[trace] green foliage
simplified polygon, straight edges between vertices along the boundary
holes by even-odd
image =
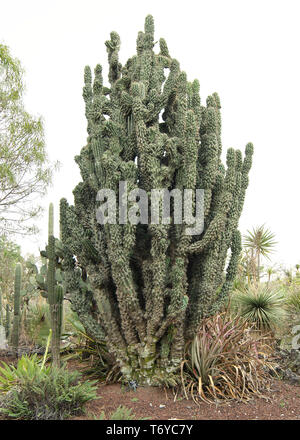
[[[53,170],[53,165],[49,163],[46,152],[44,140],[44,130],[42,120],[31,115],[25,111],[23,103],[23,93],[24,87],[22,78],[23,72],[19,61],[12,57],[7,46],[0,44],[0,234],[37,232],[30,220],[40,214],[41,208],[36,202],[37,196],[44,195],[47,187],[51,181]]]
[[[4,300],[12,305],[13,299],[14,280],[15,272],[15,267],[17,263],[22,261],[20,246],[13,242],[3,235],[0,235],[0,262],[1,260],[0,269],[0,287],[2,294],[3,303],[4,305]]]
[[[194,400],[212,401],[237,399],[242,400],[248,400],[254,394],[259,394],[269,381],[266,372],[267,363],[266,359],[267,351],[263,354],[264,343],[262,339],[252,339],[244,323],[238,318],[231,318],[225,313],[221,313],[205,320],[195,338],[187,346],[186,359],[182,366],[182,375],[185,395],[191,394]]]
[[[104,412],[104,410],[99,417],[94,417],[95,420],[137,420],[137,419],[134,413],[132,413],[132,409],[122,405],[120,405],[114,412],[113,411],[107,419]],[[141,420],[147,420],[150,418],[141,418],[143,419],[138,419]]]
[[[39,345],[45,346],[49,333],[50,328],[51,328],[49,307],[46,303],[42,302],[36,302],[38,303],[30,302],[29,305],[25,323],[26,335],[28,336],[29,340]]]
[[[275,234],[270,231],[271,230],[266,229],[264,225],[258,227],[254,227],[252,231],[247,231],[249,234],[244,236],[244,247],[247,249],[252,249],[255,251],[260,253],[263,257],[269,258],[269,254],[273,251],[274,247],[277,243],[275,240]]]
[[[34,381],[36,377],[41,377],[45,374],[50,374],[50,367],[41,368],[42,362],[38,358],[35,353],[32,357],[26,356],[22,356],[18,361],[17,366],[9,365],[2,361],[2,367],[0,367],[0,392],[6,392],[10,391],[13,387],[25,381]]]
[[[10,106],[20,99],[24,89],[22,78],[23,71],[20,64],[19,60],[13,58],[10,53],[9,49],[7,46],[0,44],[0,58],[1,62],[0,77],[0,107],[1,111]]]
[[[76,371],[69,371],[64,367],[58,369],[52,366],[44,367],[35,355],[31,358],[24,356],[18,362],[17,367],[9,366],[4,363],[0,370],[0,391],[2,391],[2,396],[0,393],[0,412],[10,418],[25,420],[60,420],[68,417],[81,411],[85,403],[90,400],[96,398],[96,388],[95,381],[90,381],[80,382],[81,374]]]
[[[295,291],[290,293],[287,299],[287,304],[291,306],[295,312],[300,313],[300,293],[299,291]]]
[[[270,287],[267,285],[249,285],[242,291],[233,292],[231,299],[232,303],[232,306],[241,317],[250,325],[254,325],[257,329],[266,331],[273,330],[283,321],[286,316],[286,312],[284,308],[285,302],[285,297],[281,286],[274,287]]]
[[[60,363],[60,344],[63,322],[64,278],[61,269],[61,261],[62,251],[60,241],[54,237],[54,208],[51,202],[49,206],[48,227],[48,243],[45,251],[41,251],[41,253],[43,264],[39,272],[35,265],[35,280],[38,289],[43,297],[46,298],[49,305],[51,326],[53,334],[51,343],[52,349],[51,348],[53,362],[56,367],[59,367]]]
[[[101,343],[97,342],[87,334],[85,329],[75,312],[71,312],[66,315],[65,327],[67,331],[69,342],[66,346],[67,354],[63,355],[63,359],[67,360],[76,358],[83,362],[88,359],[88,366],[84,370],[85,377],[86,376],[115,383],[120,377],[120,372],[117,366],[111,369],[112,362],[111,360],[111,356],[108,352],[106,343],[103,340]],[[67,353],[69,348],[72,353]]]
[[[47,296],[50,312],[52,333],[51,350],[53,366],[60,367],[60,343],[62,330],[63,310],[64,288],[56,281],[56,267],[57,263],[56,248],[56,241],[54,235],[54,221],[53,204],[51,203],[49,207],[48,236],[48,240],[47,253],[48,257],[47,280]]]
[[[120,36],[112,31],[106,44],[109,67],[109,87],[103,86],[102,65],[97,65],[93,76],[90,67],[85,67],[83,92],[88,134],[87,143],[75,159],[80,169],[82,180],[74,189],[74,206],[70,206],[64,198],[61,202],[60,211],[61,237],[64,255],[63,264],[67,290],[70,294],[73,308],[77,313],[88,334],[97,342],[106,341],[109,352],[120,368],[125,380],[137,379],[141,383],[152,384],[171,383],[172,374],[178,371],[183,355],[185,341],[195,336],[202,319],[223,307],[235,277],[241,245],[241,238],[237,227],[242,210],[252,161],[253,145],[247,143],[244,159],[240,150],[228,149],[225,167],[222,162],[220,99],[216,92],[208,97],[205,105],[201,105],[198,81],[189,82],[178,61],[170,56],[165,40],[159,39],[159,53],[155,53],[154,26],[153,16],[148,15],[145,21],[144,32],[138,32],[136,53],[123,65],[119,62]],[[101,188],[111,189],[118,195],[120,181],[126,181],[128,191],[142,189],[148,194],[154,189],[204,189],[204,232],[188,236],[189,223],[176,224],[172,205],[169,224],[162,224],[162,213],[158,212],[159,224],[137,220],[137,224],[99,224],[94,216],[99,206],[96,195]],[[135,207],[134,202],[128,201],[128,209]],[[229,249],[231,257],[227,266],[227,256]],[[117,199],[117,213],[120,204]]]
[[[289,307],[291,312],[293,312],[297,314],[300,314],[300,280],[299,276],[295,275],[297,276],[290,282],[289,282],[287,286],[285,286],[286,294],[286,300],[287,304]]]

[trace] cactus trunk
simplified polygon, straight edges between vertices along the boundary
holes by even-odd
[[[19,343],[20,327],[20,297],[22,278],[22,267],[20,263],[17,263],[15,271],[14,297],[14,310],[13,325],[11,338],[12,346],[16,353],[17,355]]]
[[[48,256],[47,278],[46,282],[47,288],[47,298],[50,310],[50,314],[52,333],[51,346],[52,362],[55,367],[60,367],[60,343],[62,326],[63,304],[63,290],[62,286],[58,285],[56,279],[56,266],[57,262],[56,249],[56,241],[53,235],[53,226],[54,222],[53,205],[50,203],[49,212],[48,235],[47,258]]]
[[[3,325],[3,311],[2,296],[2,291],[0,286],[0,326]]]
[[[6,304],[6,316],[5,325],[6,337],[8,341],[10,337],[10,313],[9,304]]]

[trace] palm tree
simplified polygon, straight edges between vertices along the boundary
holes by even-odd
[[[270,260],[269,254],[273,252],[274,248],[277,243],[274,239],[275,235],[263,225],[262,226],[254,227],[253,228],[252,232],[248,230],[246,235],[244,235],[244,248],[250,250],[252,256],[256,262],[256,276],[258,283],[260,278],[260,268],[261,256],[265,257]]]

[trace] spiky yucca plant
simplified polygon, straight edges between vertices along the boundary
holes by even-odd
[[[267,331],[275,329],[286,316],[286,312],[284,307],[286,301],[284,293],[280,286],[270,287],[267,285],[253,285],[248,286],[241,291],[235,291],[231,296],[231,304],[243,319],[248,322],[249,325],[254,325],[257,329]]]

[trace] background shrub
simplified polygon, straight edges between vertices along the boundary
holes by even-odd
[[[96,398],[96,381],[88,381],[80,382],[81,374],[76,371],[68,371],[65,366],[60,368],[48,367],[43,367],[37,359],[37,357],[29,358],[24,356],[19,361],[17,367],[9,366],[4,363],[0,371],[0,393],[2,390],[2,395],[0,395],[0,412],[10,418],[28,420],[60,420],[68,417],[81,411],[85,403],[90,400]]]

